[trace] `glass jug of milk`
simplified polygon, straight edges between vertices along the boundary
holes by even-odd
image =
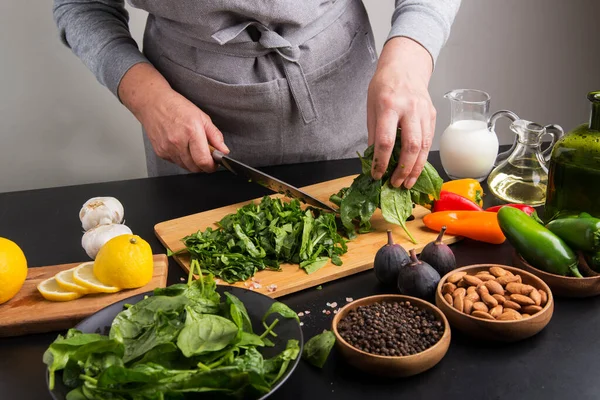
[[[490,119],[488,116],[489,112],[490,98],[489,94],[483,91],[470,89],[457,89],[447,93],[443,96],[451,101],[451,122],[442,135],[440,141],[440,154],[442,165],[447,175],[452,179],[472,178],[482,182],[487,176],[493,167],[498,155],[499,145],[498,139],[494,130],[496,121],[501,117],[506,117],[513,121],[518,120],[518,116],[510,111],[504,110],[496,112]]]

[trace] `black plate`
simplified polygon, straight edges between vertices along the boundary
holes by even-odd
[[[301,327],[296,320],[279,317],[280,320],[275,329],[278,337],[270,337],[276,346],[262,348],[261,352],[265,358],[273,357],[284,350],[289,339],[299,340],[300,354],[294,362],[289,366],[287,371],[273,387],[271,391],[263,396],[259,400],[266,399],[289,378],[299,363],[303,348],[303,337]],[[79,323],[75,328],[85,333],[95,333],[108,335],[112,323],[117,314],[123,310],[124,304],[134,304],[140,301],[147,295],[152,295],[152,292],[136,295],[113,304],[102,309]],[[264,331],[261,321],[265,313],[276,300],[262,294],[246,289],[234,287],[217,286],[217,290],[223,297],[223,292],[227,291],[239,298],[244,304],[252,321],[254,332],[260,332]],[[63,384],[62,377],[62,372],[57,372],[55,379],[55,389],[49,392],[54,400],[65,400],[70,389]],[[48,372],[45,378],[48,384]],[[196,394],[193,398],[199,398]]]

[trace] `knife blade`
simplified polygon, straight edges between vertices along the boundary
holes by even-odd
[[[249,166],[226,155],[209,145],[214,161],[221,165],[236,175],[241,176],[273,191],[284,195],[288,197],[295,198],[304,203],[332,212],[337,213],[338,210],[308,194],[289,184]]]

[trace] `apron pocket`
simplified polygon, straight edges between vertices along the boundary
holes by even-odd
[[[210,116],[214,124],[220,129],[231,152],[231,156],[243,162],[258,166],[282,163],[282,101],[281,97],[282,87],[288,86],[284,78],[261,83],[245,84],[230,84],[217,81],[181,65],[161,54],[156,66],[173,88]]]

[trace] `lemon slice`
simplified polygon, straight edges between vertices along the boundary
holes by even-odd
[[[46,299],[52,301],[68,301],[78,299],[84,295],[81,293],[73,292],[62,289],[58,284],[55,278],[50,278],[40,283],[37,287],[42,296]]]
[[[93,291],[85,287],[80,285],[75,282],[73,276],[73,272],[75,268],[73,268],[68,270],[62,271],[56,274],[55,278],[58,284],[63,290],[67,290],[73,292],[84,294],[92,293]]]
[[[87,288],[95,292],[106,293],[113,293],[117,292],[121,290],[120,288],[103,284],[100,280],[97,279],[93,272],[94,262],[87,262],[80,265],[73,270],[73,279],[75,283],[79,285]]]

